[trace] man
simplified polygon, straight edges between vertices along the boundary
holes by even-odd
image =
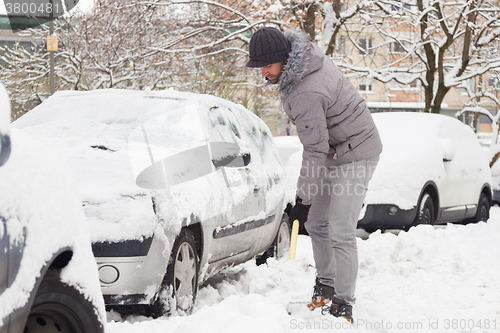
[[[271,83],[277,85],[285,112],[295,126],[300,140],[304,147],[302,164],[297,185],[296,202],[289,214],[290,221],[298,220],[301,226],[305,227],[311,238],[316,269],[316,282],[311,303],[307,306],[312,310],[331,301],[331,305],[327,308],[332,315],[345,318],[352,323],[352,306],[355,302],[355,290],[358,268],[358,260],[355,231],[368,184],[378,162],[378,157],[383,149],[379,134],[364,100],[349,81],[309,38],[305,33],[290,30],[283,33],[276,28],[264,27],[254,33],[249,44],[250,59],[246,66],[261,69],[263,77]]]

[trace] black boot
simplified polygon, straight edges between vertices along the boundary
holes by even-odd
[[[333,297],[332,302],[330,306],[326,306],[322,308],[322,313],[324,314],[329,313],[332,315],[336,317],[342,317],[344,318],[352,324],[354,322],[353,317],[352,305],[347,304],[345,301],[338,299],[335,297]]]
[[[313,292],[312,300],[307,306],[311,311],[317,308],[322,307],[328,303],[333,297],[335,293],[334,288],[330,286],[321,283],[317,277],[316,282]]]

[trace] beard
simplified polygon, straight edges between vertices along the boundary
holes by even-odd
[[[274,82],[270,79],[267,77],[265,78],[268,84],[277,84],[279,81],[279,77],[276,78],[275,82]]]

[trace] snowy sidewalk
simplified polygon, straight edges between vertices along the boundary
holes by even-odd
[[[287,315],[286,306],[289,302],[309,299],[314,281],[314,273],[311,244],[307,236],[299,236],[296,260],[269,260],[267,265],[257,267],[252,261],[231,269],[226,274],[212,279],[200,289],[194,313],[187,317],[176,316],[154,320],[145,317],[133,316],[123,321],[117,314],[108,313],[107,333],[163,333],[167,332],[186,333],[255,333],[354,331],[365,332],[500,332],[500,207],[492,207],[490,222],[467,225],[450,225],[442,227],[420,226],[398,235],[378,231],[365,240],[358,239],[360,265],[357,292],[358,301],[354,308],[355,326],[342,319],[322,315],[320,309],[294,317]]]

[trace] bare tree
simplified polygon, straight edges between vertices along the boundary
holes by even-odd
[[[497,43],[496,38],[500,33],[500,10],[492,1],[472,0],[457,2],[430,0],[402,1],[382,0],[373,3],[370,8],[360,13],[361,22],[352,26],[345,32],[362,57],[359,61],[343,61],[342,66],[346,71],[370,76],[382,82],[393,80],[402,84],[410,84],[416,80],[420,81],[424,91],[426,112],[439,113],[444,97],[452,87],[457,87],[464,81],[486,73],[492,69],[500,67],[500,54],[490,54],[491,45]],[[360,45],[360,36],[375,36],[372,45]]]
[[[248,53],[244,49],[250,33],[244,34],[254,27],[245,16],[227,6],[200,1],[170,3],[114,0],[96,0],[92,11],[84,13],[73,13],[56,21],[55,33],[59,38],[59,50],[56,54],[56,90],[89,90],[111,88],[142,89],[146,87],[153,89],[175,88],[180,90],[212,94],[237,101],[243,98],[237,95],[238,85],[247,81],[250,73],[243,65]],[[45,47],[48,27],[42,24],[39,28],[27,30],[24,34],[33,40],[33,45],[29,50],[17,45],[3,48],[2,66],[0,70],[0,77],[10,90],[20,109],[27,110],[48,96],[48,54]]]
[[[18,42],[14,44],[0,46],[0,79],[11,94],[13,120],[17,118],[19,113],[24,109],[33,107],[40,101],[46,93],[45,87],[41,82],[48,82],[49,76],[49,61],[48,52],[45,52],[45,41],[34,37],[27,40],[23,37],[23,42]]]

